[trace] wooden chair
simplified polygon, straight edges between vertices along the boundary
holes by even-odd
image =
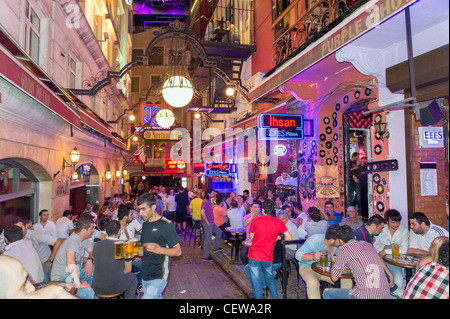
[[[124,292],[118,292],[120,293],[110,294],[101,294],[95,293],[96,296],[100,299],[122,299]]]
[[[304,243],[306,239],[297,239],[299,240],[294,240],[288,241],[282,240],[282,265],[280,271],[282,283],[283,299],[287,299],[287,287],[290,269],[292,264],[296,268],[297,276],[297,284],[299,284],[299,268],[298,261],[294,258],[293,258],[289,260],[286,259],[286,246],[289,245],[296,244],[298,250],[298,248]]]

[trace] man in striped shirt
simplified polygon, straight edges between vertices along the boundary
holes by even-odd
[[[421,258],[427,255],[430,246],[432,242],[435,238],[440,236],[449,237],[449,232],[442,227],[432,224],[425,214],[420,212],[416,212],[409,217],[410,224],[409,247],[407,254],[412,255],[416,257]]]
[[[390,291],[387,279],[384,273],[384,269],[377,252],[373,245],[364,241],[357,241],[351,226],[343,225],[338,232],[336,243],[339,248],[335,257],[331,256],[332,266],[330,272],[331,280],[336,282],[342,274],[347,266],[353,274],[355,285],[352,289],[348,289],[328,288],[323,291],[323,299],[390,299]]]

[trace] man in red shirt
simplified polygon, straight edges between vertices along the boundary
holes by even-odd
[[[273,299],[278,299],[278,295],[276,283],[273,273],[273,258],[275,243],[280,234],[284,234],[285,240],[292,240],[291,235],[283,222],[279,219],[272,216],[275,210],[274,202],[270,200],[265,200],[262,206],[263,216],[254,218],[250,226],[249,232],[252,243],[249,249],[248,258],[248,263],[246,266],[246,273],[252,286],[253,294],[255,299],[262,299],[263,289],[267,284],[267,286]]]

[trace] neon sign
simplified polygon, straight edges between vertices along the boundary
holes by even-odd
[[[224,175],[229,175],[231,172],[231,164],[227,163],[206,163],[205,166],[205,175],[211,176]]]
[[[141,126],[148,126],[159,127],[159,126],[155,118],[155,116],[161,109],[165,108],[166,104],[147,104],[149,103],[142,102],[140,105],[140,116]]]
[[[444,138],[443,127],[420,127],[418,128],[419,132],[419,146],[425,148],[440,148],[444,147]]]
[[[275,140],[279,139],[288,140],[298,140],[304,138],[303,127],[303,115],[291,114],[280,114],[264,113],[259,115],[258,128],[258,138],[261,140]]]

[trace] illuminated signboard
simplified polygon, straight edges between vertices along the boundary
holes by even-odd
[[[155,118],[155,115],[162,109],[167,108],[165,103],[161,104],[150,104],[143,102],[140,105],[140,118],[141,126],[146,126],[159,127],[159,126]]]
[[[191,0],[134,0],[133,3],[134,14],[139,15],[188,15],[191,7]]]
[[[167,170],[171,170],[184,169],[186,164],[185,163],[184,161],[176,161],[168,160],[170,161],[166,161],[166,168]]]
[[[444,147],[444,138],[443,127],[420,127],[418,128],[419,134],[419,146],[423,148],[440,148]]]
[[[258,124],[258,140],[298,140],[304,138],[303,125],[303,115],[285,114],[278,114],[264,113],[259,115]]]
[[[205,175],[211,176],[224,175],[229,175],[229,174],[234,172],[233,169],[234,169],[233,164],[227,163],[205,163]]]
[[[274,151],[275,155],[279,156],[283,156],[286,155],[287,151],[288,151],[286,146],[281,144],[274,146]]]
[[[199,162],[201,163],[193,163],[193,173],[204,173],[205,167],[205,163],[203,162]]]

